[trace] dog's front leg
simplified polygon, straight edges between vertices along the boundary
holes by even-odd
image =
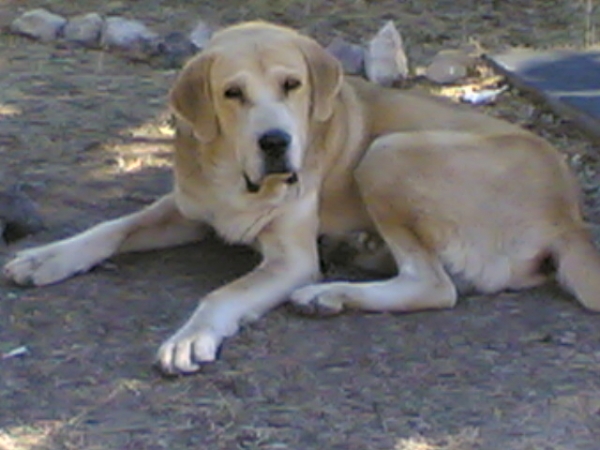
[[[156,362],[160,369],[167,374],[190,373],[199,370],[202,363],[213,361],[223,339],[234,334],[238,331],[240,324],[257,319],[269,310],[284,302],[292,291],[313,281],[319,276],[319,269],[317,249],[317,222],[316,199],[304,199],[302,207],[290,208],[271,223],[258,236],[259,247],[264,259],[260,265],[248,274],[227,285],[212,292],[206,296],[186,323],[159,348]]]
[[[101,223],[75,236],[19,252],[4,268],[4,275],[18,284],[31,284],[39,286],[58,282],[78,273],[85,272],[113,255],[120,253],[164,248],[200,240],[206,235],[207,225],[186,219],[179,210],[173,194],[168,194],[140,211]]]

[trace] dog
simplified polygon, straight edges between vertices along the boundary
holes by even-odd
[[[255,319],[288,300],[305,314],[332,315],[347,309],[403,312],[454,307],[459,293],[453,280],[460,277],[482,293],[533,287],[553,276],[588,309],[600,311],[600,258],[580,213],[577,185],[559,153],[545,140],[512,124],[424,95],[379,87],[361,79],[343,76],[340,63],[313,40],[288,28],[261,22],[238,24],[216,33],[204,50],[185,64],[170,92],[170,104],[176,117],[174,168],[175,179],[173,191],[139,212],[99,224],[73,237],[18,253],[4,268],[5,276],[19,284],[47,285],[85,271],[117,253],[155,249],[201,240],[211,228],[228,242],[253,245],[262,253],[263,261],[248,274],[206,295],[186,323],[159,348],[155,361],[166,374],[192,373],[215,358],[223,340],[237,332],[241,323]],[[359,231],[379,236],[384,245],[367,258],[370,268],[392,261],[394,270],[388,278],[365,282],[321,282],[317,239],[322,235],[341,237]]]

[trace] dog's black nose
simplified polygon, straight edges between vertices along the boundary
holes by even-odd
[[[288,148],[291,141],[291,136],[285,131],[278,129],[273,129],[267,131],[259,137],[258,142],[260,148],[267,156],[274,157],[281,157]]]

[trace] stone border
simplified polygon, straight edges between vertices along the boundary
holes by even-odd
[[[179,68],[184,61],[203,48],[212,35],[214,29],[203,21],[199,21],[195,27],[187,34],[183,32],[172,32],[162,37],[140,21],[119,16],[103,16],[94,12],[66,18],[41,8],[37,8],[26,12],[14,20],[9,27],[9,32],[44,42],[63,42],[88,48],[116,52],[130,60],[140,62],[149,62],[159,58],[163,61],[160,65],[168,68]]]
[[[37,8],[24,13],[13,21],[9,28],[10,32],[44,42],[64,42],[89,48],[115,52],[132,61],[152,63],[165,68],[178,68],[190,57],[203,49],[216,29],[201,20],[189,33],[177,31],[161,36],[140,21],[119,16],[103,16],[94,12],[66,18],[42,8]],[[331,54],[338,58],[347,74],[363,76],[375,83],[385,86],[398,86],[409,78],[409,63],[404,48],[403,40],[393,21],[387,21],[365,46],[354,44],[337,37],[326,48]],[[437,84],[452,84],[460,82],[474,65],[480,54],[475,54],[466,48],[440,51],[433,59],[430,65],[420,72],[431,82]]]

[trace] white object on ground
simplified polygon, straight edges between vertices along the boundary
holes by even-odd
[[[21,346],[3,354],[2,355],[1,359],[3,360],[16,357],[23,356],[29,353],[29,349],[25,346]]]
[[[508,90],[508,86],[506,85],[502,87],[497,89],[487,89],[475,91],[471,89],[465,92],[460,98],[462,101],[473,104],[477,105],[493,103],[497,98],[500,94]]]

